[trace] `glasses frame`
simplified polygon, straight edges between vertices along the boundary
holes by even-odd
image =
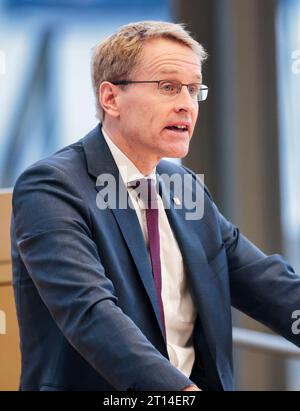
[[[111,83],[115,85],[122,85],[139,84],[146,83],[150,84],[151,83],[155,83],[158,85],[158,89],[161,95],[167,95],[163,93],[161,93],[160,84],[160,83],[165,82],[169,82],[176,83],[178,87],[177,86],[177,91],[175,95],[173,96],[180,94],[181,91],[183,86],[190,87],[188,86],[196,85],[200,85],[200,87],[199,91],[196,96],[195,100],[199,101],[200,102],[205,101],[207,98],[209,88],[205,85],[201,85],[201,83],[190,83],[186,84],[176,80],[171,80],[165,79],[163,80],[158,80],[138,81],[128,80],[112,81]],[[202,91],[206,91],[206,97],[203,99],[199,99],[201,90]],[[191,97],[193,98],[192,94]]]

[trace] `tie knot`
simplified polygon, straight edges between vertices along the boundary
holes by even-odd
[[[140,197],[144,204],[145,208],[152,209],[157,209],[158,207],[158,197],[154,180],[149,178],[147,179],[143,179],[137,180],[130,186],[136,191],[138,196]]]

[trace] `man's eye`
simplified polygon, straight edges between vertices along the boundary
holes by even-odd
[[[164,91],[168,92],[172,92],[175,91],[176,87],[175,88],[174,84],[170,83],[163,83],[160,88]]]
[[[189,85],[188,88],[190,94],[192,95],[196,95],[199,91],[199,87],[195,85]]]

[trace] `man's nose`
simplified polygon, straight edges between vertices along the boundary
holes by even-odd
[[[182,86],[182,88],[180,92],[176,95],[175,108],[176,111],[180,111],[183,110],[189,112],[187,111],[195,110],[195,109],[197,105],[197,100],[191,97],[187,87],[186,86]]]

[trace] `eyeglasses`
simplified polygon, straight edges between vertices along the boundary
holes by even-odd
[[[183,86],[186,86],[189,92],[190,96],[194,99],[198,101],[204,101],[207,99],[208,91],[208,87],[199,83],[184,84],[178,81],[174,80],[140,81],[121,80],[121,81],[110,82],[115,85],[125,85],[147,83],[155,83],[158,85],[158,89],[159,93],[168,96],[175,96],[181,92]]]

